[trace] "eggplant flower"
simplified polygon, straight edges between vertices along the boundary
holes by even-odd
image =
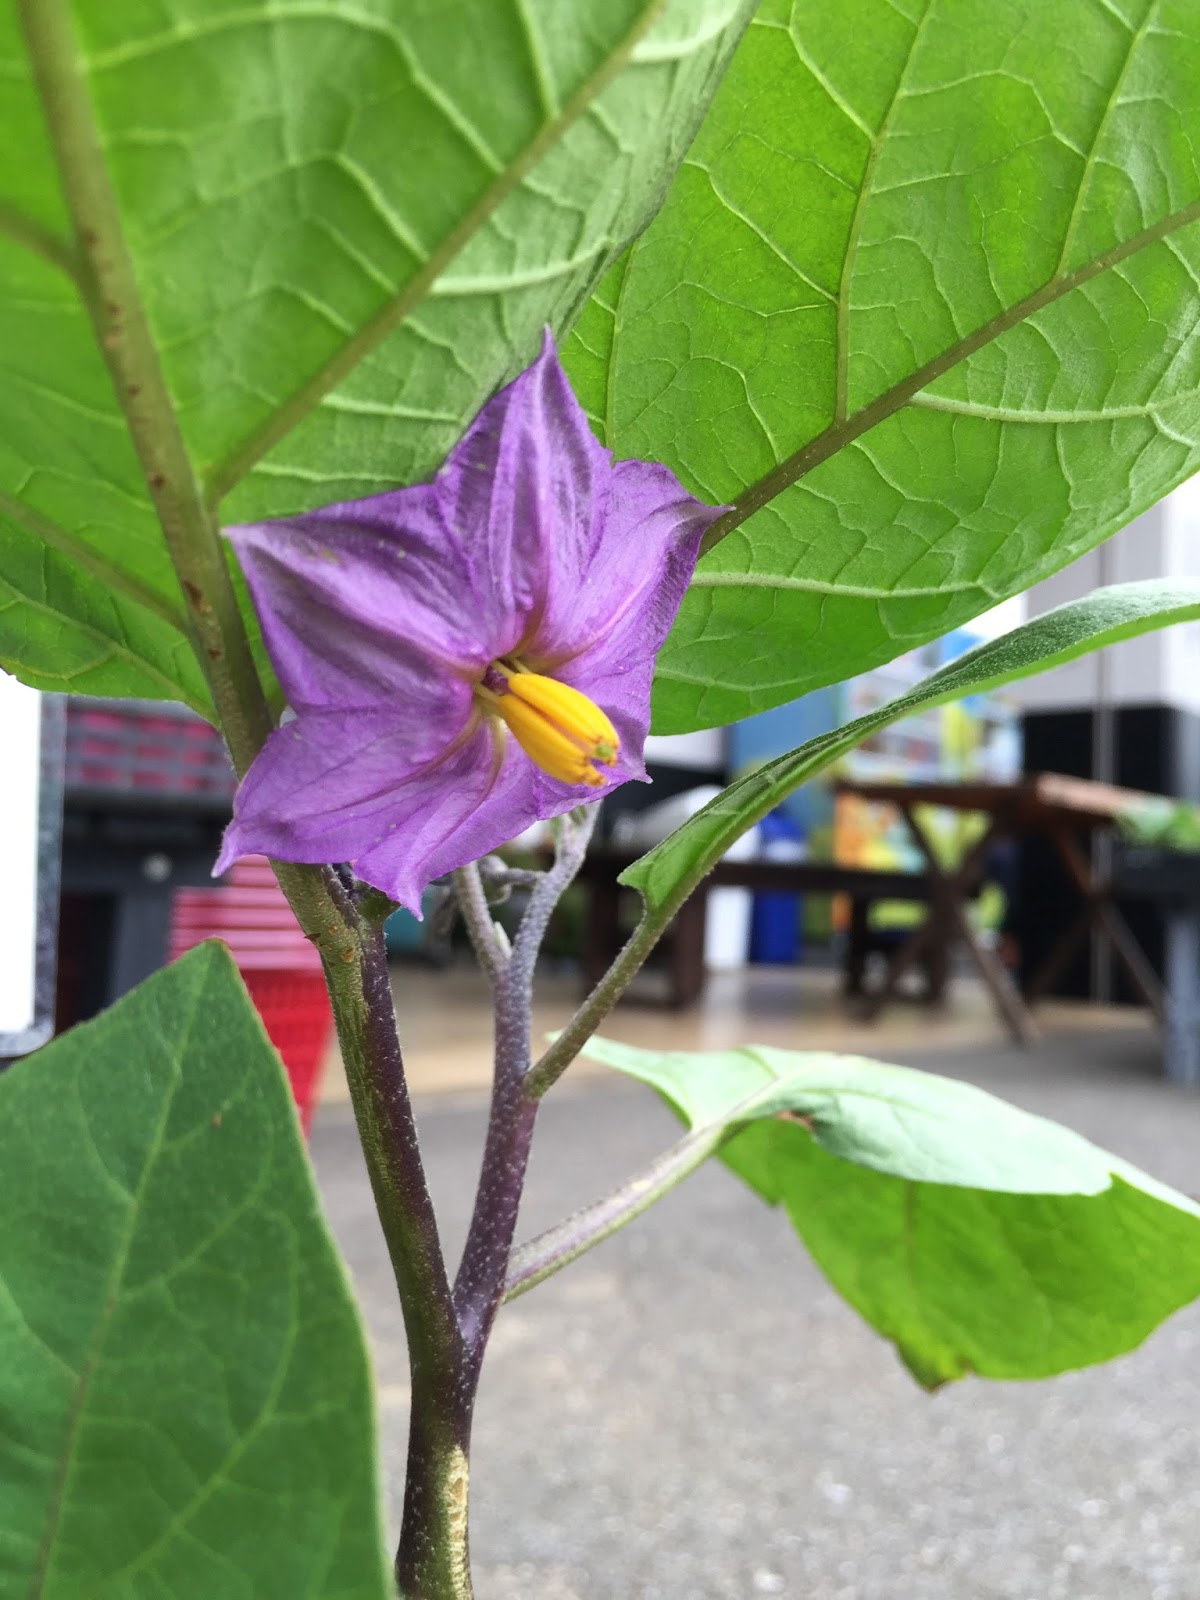
[[[269,654],[295,716],[271,734],[240,787],[216,871],[248,852],[304,863],[352,862],[359,877],[419,914],[422,891],[432,880],[499,847],[539,819],[552,818],[631,779],[647,780],[643,760],[655,656],[682,602],[706,528],[722,513],[690,497],[667,467],[634,461],[613,462],[588,428],[548,335],[536,363],[488,402],[432,482],[271,522],[228,529],[251,589]]]

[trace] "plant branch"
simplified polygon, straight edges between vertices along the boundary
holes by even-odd
[[[476,1379],[495,1314],[501,1302],[537,1110],[537,1098],[530,1094],[526,1082],[531,1050],[533,976],[537,953],[554,906],[581,866],[598,808],[594,805],[557,819],[555,863],[536,883],[515,938],[512,953],[495,987],[496,1034],[493,1097],[473,1214],[454,1290],[454,1301],[464,1339],[472,1355],[473,1373]]]
[[[450,1302],[450,1290],[431,1199],[426,1182],[398,1037],[382,929],[360,925],[354,961],[326,959],[326,969],[346,1072],[377,1207],[398,1286],[411,1355],[418,1360],[440,1359],[458,1343]]]
[[[645,961],[677,910],[703,873],[682,882],[678,893],[653,910],[646,909],[629,939],[604,976],[528,1073],[526,1092],[538,1100],[549,1090],[576,1057],[588,1039],[615,1004]]]
[[[580,870],[598,818],[599,805],[592,804],[582,806],[555,819],[555,859],[549,870],[539,875],[533,885],[528,905],[515,938],[512,959],[515,983],[529,995],[531,1004],[535,963],[551,916],[563,894]]]
[[[208,511],[184,443],[141,300],[65,0],[18,0],[20,15],[74,233],[74,252],[83,299],[110,373],[186,602],[189,633],[209,683],[236,769],[243,774],[272,726],[214,519]]]
[[[364,923],[344,886],[330,870],[325,884],[329,902],[354,936],[339,952],[335,941],[322,951],[346,1073],[375,1203],[394,1272],[404,1320],[412,1393],[402,1535],[395,1559],[400,1593],[415,1600],[471,1600],[465,1536],[469,1410],[461,1404],[465,1349],[456,1318],[432,1203],[427,1185],[396,1027],[382,923]]]
[[[478,960],[493,986],[501,980],[508,959],[498,942],[480,873],[478,863],[471,863],[453,872],[454,892],[470,939]]]
[[[636,1218],[711,1157],[736,1128],[728,1123],[692,1131],[638,1174],[601,1199],[579,1210],[513,1251],[504,1287],[504,1302],[510,1301],[541,1283]]]

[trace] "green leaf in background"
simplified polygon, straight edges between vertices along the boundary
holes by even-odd
[[[692,134],[748,14],[748,0],[378,0],[167,9],[121,0],[23,0],[45,38],[74,30],[75,64],[112,184],[154,343],[197,479],[225,522],[295,511],[415,480],[433,471],[485,397],[532,358],[544,323],[562,328],[651,209]],[[136,458],[84,305],[72,233],[16,12],[0,6],[0,131],[5,149],[22,152],[0,178],[0,602],[0,662],[35,684],[203,702],[198,672],[180,662],[180,597]]]
[[[860,1058],[752,1047],[718,1053],[662,1053],[592,1038],[587,1054],[656,1088],[690,1128],[709,1133],[723,1160],[767,1202],[781,1205],[831,1283],[897,1349],[917,1380],[931,1387],[971,1372],[994,1378],[1036,1378],[1113,1358],[1140,1343],[1161,1321],[1200,1294],[1200,1207],[1060,1125],[1029,1115],[966,1083]]]
[[[226,951],[210,943],[151,979],[116,1006],[0,1074],[0,1597],[15,1600],[383,1600],[389,1592],[373,1454],[373,1398],[363,1335],[342,1266],[326,1231],[284,1076]]]
[[[1143,803],[1125,813],[1119,820],[1120,833],[1131,843],[1187,852],[1200,851],[1200,807],[1189,801],[1174,801],[1161,797],[1148,797]]]
[[[618,455],[662,459],[707,500],[735,504],[734,529],[704,560],[659,663],[654,728],[664,733],[725,723],[854,674],[953,628],[1100,542],[1200,467],[1200,9],[1186,0],[907,0],[763,0],[657,219],[606,278],[568,345],[568,364],[601,434]]]
[[[1178,622],[1200,619],[1200,582],[1162,579],[1114,585],[1056,608],[972,650],[927,677],[912,690],[848,724],[816,738],[746,774],[620,875],[621,882],[640,889],[651,916],[671,912],[742,834],[796,788],[836,762],[874,731],[915,712],[1006,685],[1119,641]]]

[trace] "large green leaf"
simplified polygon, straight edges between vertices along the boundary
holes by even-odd
[[[382,1600],[388,1592],[376,1481],[372,1392],[363,1336],[344,1273],[325,1228],[285,1080],[226,950],[210,943],[147,982],[113,1009],[0,1074],[0,1593],[7,1600],[319,1600]]]
[[[663,459],[709,501],[735,503],[738,525],[704,560],[659,665],[654,726],[664,732],[724,723],[869,667],[952,628],[1066,563],[1114,531],[1200,467],[1200,9],[1188,0],[764,0],[657,219],[604,281],[571,342],[568,361],[599,429],[618,455]]]
[[[732,842],[796,788],[823,771],[876,730],[915,712],[1014,682],[1113,643],[1177,622],[1200,619],[1200,582],[1161,579],[1110,586],[1049,611],[1005,635],[973,649],[920,682],[912,690],[848,724],[817,737],[743,776],[621,875],[621,881],[641,890],[652,916],[672,909],[727,851]]]
[[[654,1086],[683,1119],[764,1199],[782,1206],[830,1281],[897,1349],[918,1380],[930,1386],[973,1372],[996,1378],[1034,1378],[1109,1359],[1139,1344],[1165,1317],[1200,1295],[1200,1207],[1060,1125],[1029,1115],[968,1084],[860,1058],[753,1047],[718,1053],[654,1052],[595,1038],[585,1048],[594,1058]]]
[[[154,344],[198,481],[227,521],[292,511],[414,480],[434,468],[488,393],[532,358],[544,323],[562,327],[652,208],[691,135],[745,20],[749,0],[442,0],[143,6],[139,0],[79,0],[73,9],[74,59],[111,183]],[[0,179],[0,563],[0,659],[32,682],[53,683],[65,652],[82,663],[85,633],[105,668],[76,674],[73,688],[202,699],[198,674],[181,666],[175,637],[181,602],[136,458],[79,292],[70,224],[16,15],[20,4],[39,17],[43,56],[68,0],[6,0],[0,7],[0,125],[6,149],[22,151]]]

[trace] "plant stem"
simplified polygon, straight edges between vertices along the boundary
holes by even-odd
[[[458,1441],[471,1416],[459,1403],[464,1352],[425,1179],[396,1030],[382,929],[364,920],[332,870],[274,863],[278,878],[302,928],[321,954],[370,1180],[400,1294],[413,1378],[413,1407],[405,1524],[396,1572],[411,1600],[468,1600],[465,1449]],[[193,470],[141,303],[65,0],[20,0],[21,16],[73,226],[82,294],[134,443],[186,604],[188,628],[238,774],[244,774],[271,730],[272,720],[255,666],[215,521]]]
[[[405,1502],[395,1574],[404,1600],[469,1600],[468,1483],[472,1415],[487,1341],[502,1298],[537,1108],[525,1085],[530,1056],[532,985],[537,951],[555,903],[580,867],[594,818],[593,810],[561,821],[555,865],[536,882],[510,957],[496,947],[482,886],[474,868],[456,874],[456,886],[482,961],[489,967],[495,993],[496,1036],[493,1096],[472,1221],[452,1297],[439,1266],[437,1277],[406,1286],[397,1273],[406,1312],[413,1386]],[[414,1134],[411,1145],[412,1167],[399,1188],[384,1169],[375,1195],[385,1227],[399,1236],[399,1255],[428,1269],[437,1234],[412,1230],[423,1215],[428,1196],[413,1189],[413,1175],[419,1168]],[[380,1117],[378,1072],[383,1039],[366,1049],[353,1036],[342,1047],[360,1050],[351,1093],[365,1102],[360,1118],[366,1148],[369,1128]],[[386,970],[380,957],[367,965],[366,1019],[383,1016]],[[406,1108],[400,1122],[390,1124],[390,1148],[408,1149]],[[404,1085],[397,1059],[392,1092]],[[416,1300],[410,1327],[408,1301]]]
[[[476,1381],[492,1325],[501,1302],[536,1117],[538,1099],[529,1093],[527,1081],[531,1051],[533,982],[536,959],[552,910],[582,864],[595,819],[595,806],[558,819],[555,864],[535,883],[510,955],[495,984],[495,1064],[492,1102],[473,1214],[454,1290],[454,1301],[463,1335],[473,1356],[473,1377]]]
[[[539,1099],[558,1079],[575,1058],[595,1029],[612,1008],[646,959],[681,903],[694,884],[688,881],[681,894],[653,912],[646,911],[611,967],[531,1069],[527,1079],[527,1093]]]
[[[205,501],[182,436],[139,293],[87,88],[66,0],[19,0],[20,14],[74,233],[72,252],[77,262],[81,293],[130,432],[186,604],[189,633],[212,694],[236,769],[243,774],[270,731],[271,722],[213,515]]]
[[[405,1326],[412,1386],[405,1504],[395,1571],[401,1594],[411,1600],[468,1600],[471,1593],[466,1539],[467,1445],[471,1406],[463,1403],[463,1374],[467,1352],[454,1310],[435,1217],[425,1177],[397,1033],[382,927],[359,924],[358,959],[338,971],[326,969],[346,1072],[375,1201],[394,1270]]]
[[[494,986],[501,978],[508,959],[498,943],[478,864],[473,862],[453,872],[454,890],[466,928],[478,961]]]
[[[639,1173],[601,1199],[577,1211],[512,1252],[504,1289],[505,1303],[535,1287],[633,1220],[700,1166],[701,1166],[738,1127],[725,1122],[691,1132]]]

